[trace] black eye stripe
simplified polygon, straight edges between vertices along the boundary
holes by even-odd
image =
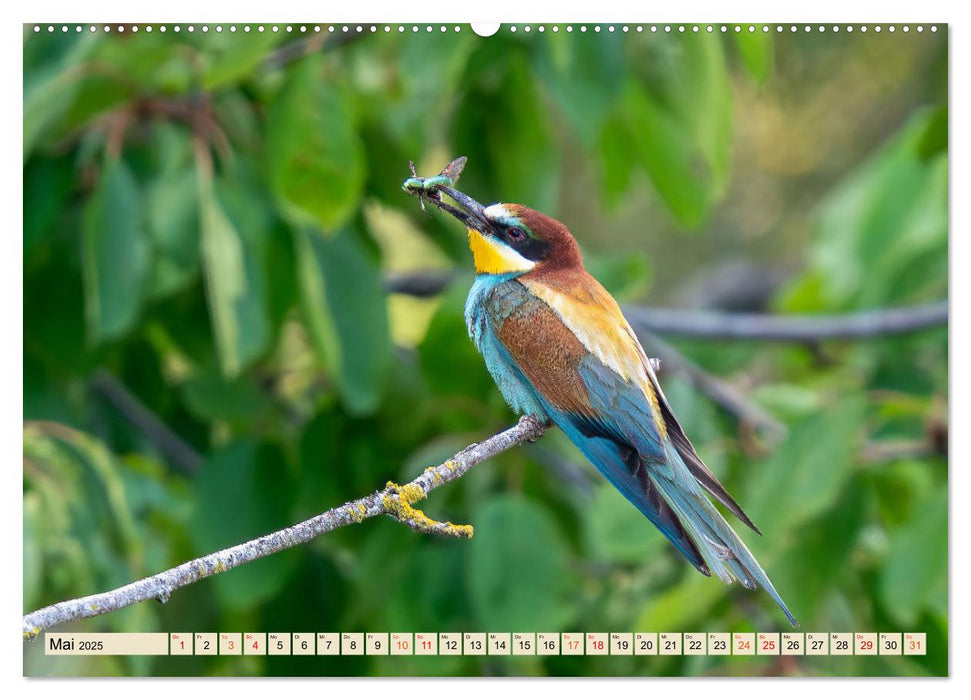
[[[505,229],[503,237],[509,245],[526,258],[533,261],[541,261],[549,254],[550,247],[548,243],[535,237],[522,227],[514,226]]]

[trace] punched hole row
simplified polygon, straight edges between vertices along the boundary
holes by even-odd
[[[75,32],[136,33],[141,32],[184,32],[275,33],[420,33],[458,33],[465,30],[458,25],[192,25],[33,25],[34,33]],[[938,25],[815,25],[751,25],[518,25],[511,25],[506,29],[511,33],[551,32],[638,33],[730,33],[811,32],[881,33],[938,31]]]

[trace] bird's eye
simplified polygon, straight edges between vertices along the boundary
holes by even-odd
[[[510,239],[516,241],[523,240],[526,236],[525,231],[521,228],[515,227],[508,230],[507,234]]]

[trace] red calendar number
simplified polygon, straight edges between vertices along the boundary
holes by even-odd
[[[776,648],[776,643],[774,639],[764,639],[762,643],[762,651],[774,651]],[[742,645],[742,648],[747,648],[747,642]]]

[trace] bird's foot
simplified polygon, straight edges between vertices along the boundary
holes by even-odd
[[[527,422],[533,425],[535,429],[540,432],[527,438],[528,443],[535,443],[545,434],[545,430],[553,425],[552,421],[549,417],[545,417],[533,414],[525,415],[521,420],[521,422]]]

